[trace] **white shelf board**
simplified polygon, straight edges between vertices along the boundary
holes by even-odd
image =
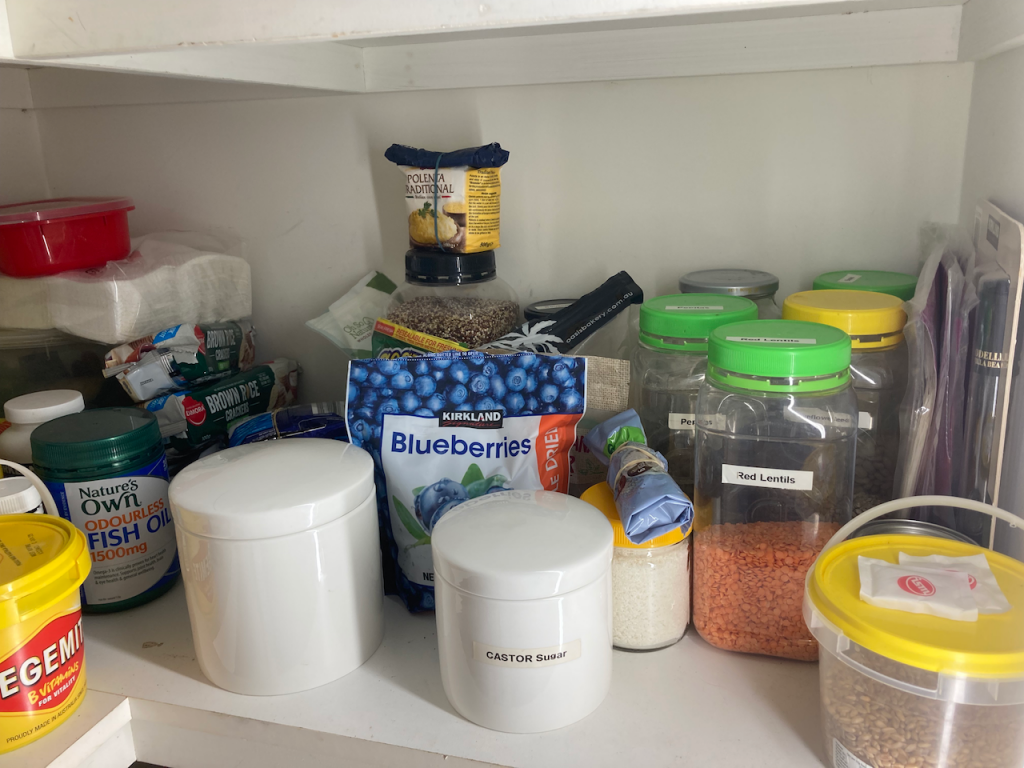
[[[34,768],[41,765],[50,768],[75,768],[86,764],[97,755],[102,755],[108,768],[126,768],[135,758],[131,742],[124,744],[117,737],[131,721],[130,705],[126,697],[100,692],[89,686],[85,698],[79,707],[60,727],[41,739],[0,757],[0,768]],[[91,671],[87,662],[87,686]],[[121,760],[110,760],[116,754]],[[114,752],[109,751],[111,746],[115,748]],[[132,750],[126,753],[125,746]]]
[[[35,65],[346,92],[385,91],[634,79],[956,61],[958,56],[962,7],[959,0],[599,0],[496,0],[490,4],[457,0],[443,4],[404,0],[386,3],[325,0],[284,4],[273,0],[151,0],[142,4],[132,0],[2,0],[6,5],[9,33],[0,12],[0,60]]]
[[[818,665],[734,654],[711,648],[690,629],[683,641],[670,649],[646,654],[615,653],[612,691],[597,712],[573,726],[543,734],[513,735],[486,730],[459,717],[449,705],[441,686],[433,614],[411,616],[393,599],[386,600],[386,631],[383,645],[365,665],[339,681],[299,694],[274,697],[244,697],[216,688],[205,679],[195,659],[182,586],[178,585],[166,596],[140,608],[118,614],[86,617],[85,630],[90,690],[128,697],[133,703],[135,737],[139,759],[160,763],[160,754],[207,744],[211,750],[249,740],[269,751],[300,747],[305,737],[308,749],[341,757],[358,754],[373,765],[412,765],[409,754],[429,753],[414,764],[433,765],[447,757],[515,767],[607,766],[680,764],[772,768],[820,767]],[[183,734],[202,732],[190,747]]]
[[[802,15],[825,12],[842,13],[933,5],[959,4],[962,0],[722,0],[464,0],[449,0],[445,3],[399,0],[383,3],[372,0],[306,0],[300,3],[284,3],[276,0],[112,0],[7,0],[13,52],[16,57],[45,58],[177,49],[182,47],[277,42],[344,41],[460,33],[494,32],[511,29],[542,32],[566,25],[600,24],[618,26],[644,22],[646,26],[695,21],[707,16],[741,14],[766,19],[779,14]]]

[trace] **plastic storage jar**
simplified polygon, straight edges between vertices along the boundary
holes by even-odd
[[[96,373],[104,369],[104,356],[111,346],[71,336],[57,331],[12,330],[0,328],[0,406],[15,397],[44,390],[64,389],[77,391],[83,396],[86,408],[131,405],[131,401],[115,377],[107,379]],[[9,297],[0,289],[0,314]]]
[[[610,487],[603,481],[584,492],[581,499],[601,510],[612,526],[614,537],[614,552],[612,562],[612,589],[613,643],[616,648],[637,651],[657,650],[674,644],[681,639],[689,622],[690,600],[689,542],[680,528],[639,545],[633,544],[626,536]]]
[[[85,406],[82,394],[74,390],[49,390],[24,395],[10,399],[4,405],[4,417],[12,425],[0,433],[0,458],[26,465],[31,464],[32,458],[30,438],[32,433],[39,425],[63,416],[83,411]]]
[[[632,355],[630,383],[630,403],[640,416],[647,438],[647,444],[666,457],[670,474],[688,496],[693,498],[693,474],[696,400],[706,370],[708,335],[716,326],[757,318],[757,308],[749,299],[713,294],[679,294],[655,297],[641,306],[639,342]]]
[[[216,685],[240,694],[269,695],[292,693],[328,684],[357,668],[373,654],[383,638],[383,589],[372,459],[368,453],[350,444],[327,439],[311,438],[248,444],[210,455],[186,467],[171,483],[170,499],[177,529],[188,609],[197,658],[204,674]]]
[[[759,319],[778,319],[782,314],[774,299],[779,287],[779,279],[774,275],[764,271],[748,269],[711,269],[691,272],[680,278],[679,288],[682,293],[706,293],[723,294],[751,299],[757,306]]]
[[[786,319],[817,322],[840,328],[852,337],[851,379],[858,403],[858,437],[854,494],[854,515],[893,499],[893,484],[900,443],[899,411],[907,386],[907,350],[903,340],[903,329],[907,318],[900,299],[889,294],[846,290],[816,290],[792,294],[784,301],[783,314]]]
[[[807,660],[817,659],[817,644],[805,626],[801,612],[802,586],[806,572],[830,536],[851,517],[856,435],[856,400],[849,381],[850,339],[843,331],[816,323],[776,320],[732,324],[715,329],[710,335],[708,372],[698,400],[694,538],[694,625],[705,640],[723,649]]]
[[[895,296],[904,301],[909,301],[915,294],[918,278],[912,275],[897,272],[866,270],[841,270],[820,274],[813,282],[813,289],[818,290],[833,290],[840,289],[881,293]]]
[[[82,588],[82,609],[88,613],[104,613],[122,610],[144,604],[167,592],[178,578],[179,568],[173,523],[167,503],[168,476],[167,465],[156,416],[137,408],[113,408],[91,410],[65,416],[37,427],[31,437],[33,466],[57,502],[58,512],[86,534],[93,567]]]
[[[126,258],[131,251],[127,213],[135,208],[128,197],[81,197],[77,198],[63,198],[0,206],[0,272],[16,277],[30,277],[55,274],[60,272],[102,266],[105,262]]]
[[[507,491],[480,497],[457,506],[439,520],[432,533],[437,631],[443,687],[452,706],[468,720],[493,730],[520,733],[554,730],[582,719],[598,707],[609,690],[612,664],[611,567],[614,534],[606,518],[590,504],[566,495],[544,491]]]
[[[838,543],[822,553],[807,580],[804,604],[805,620],[820,644],[820,693],[826,763],[833,768],[1021,768],[1024,760],[1024,563],[971,544],[920,536],[874,535]],[[965,622],[871,606],[859,599],[858,556],[897,562],[900,551],[915,556],[937,555],[960,557],[983,553],[1011,609],[1008,613],[979,615],[977,622]],[[972,501],[931,496],[898,500],[881,506],[851,524],[913,505],[987,507]],[[1005,519],[1024,525],[1021,519],[995,509]]]
[[[406,283],[392,294],[386,319],[403,326],[472,348],[482,346],[503,336],[518,325],[520,316],[519,298],[505,281],[497,277],[494,251],[466,254],[440,254],[411,250],[405,255]]]
[[[90,559],[84,535],[68,522],[52,515],[0,516],[0,550],[9,553],[28,553],[28,557],[0,557],[0,754],[22,747],[48,734],[68,720],[81,703],[87,690],[79,588],[90,569]]]

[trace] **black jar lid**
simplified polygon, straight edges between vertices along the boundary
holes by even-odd
[[[406,282],[410,283],[455,285],[484,282],[496,278],[495,254],[493,250],[465,254],[434,251],[426,252],[414,249],[407,252],[405,256]]]

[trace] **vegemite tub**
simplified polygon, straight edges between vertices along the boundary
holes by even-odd
[[[69,718],[84,698],[86,683],[79,587],[90,571],[90,558],[84,534],[67,521],[48,515],[11,515],[0,517],[0,754],[11,751],[34,741],[52,731]]]
[[[138,408],[109,408],[90,410],[53,420],[36,429],[31,436],[33,463],[38,474],[53,495],[60,515],[86,534],[93,570],[81,588],[83,611],[98,613],[117,611],[141,605],[169,591],[180,574],[173,521],[168,504],[168,468],[157,419],[153,414]]]

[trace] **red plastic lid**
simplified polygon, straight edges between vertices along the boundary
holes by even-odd
[[[135,208],[132,199],[127,197],[69,197],[0,206],[0,226],[6,225],[49,221],[77,216],[101,214],[119,210],[129,211]]]

